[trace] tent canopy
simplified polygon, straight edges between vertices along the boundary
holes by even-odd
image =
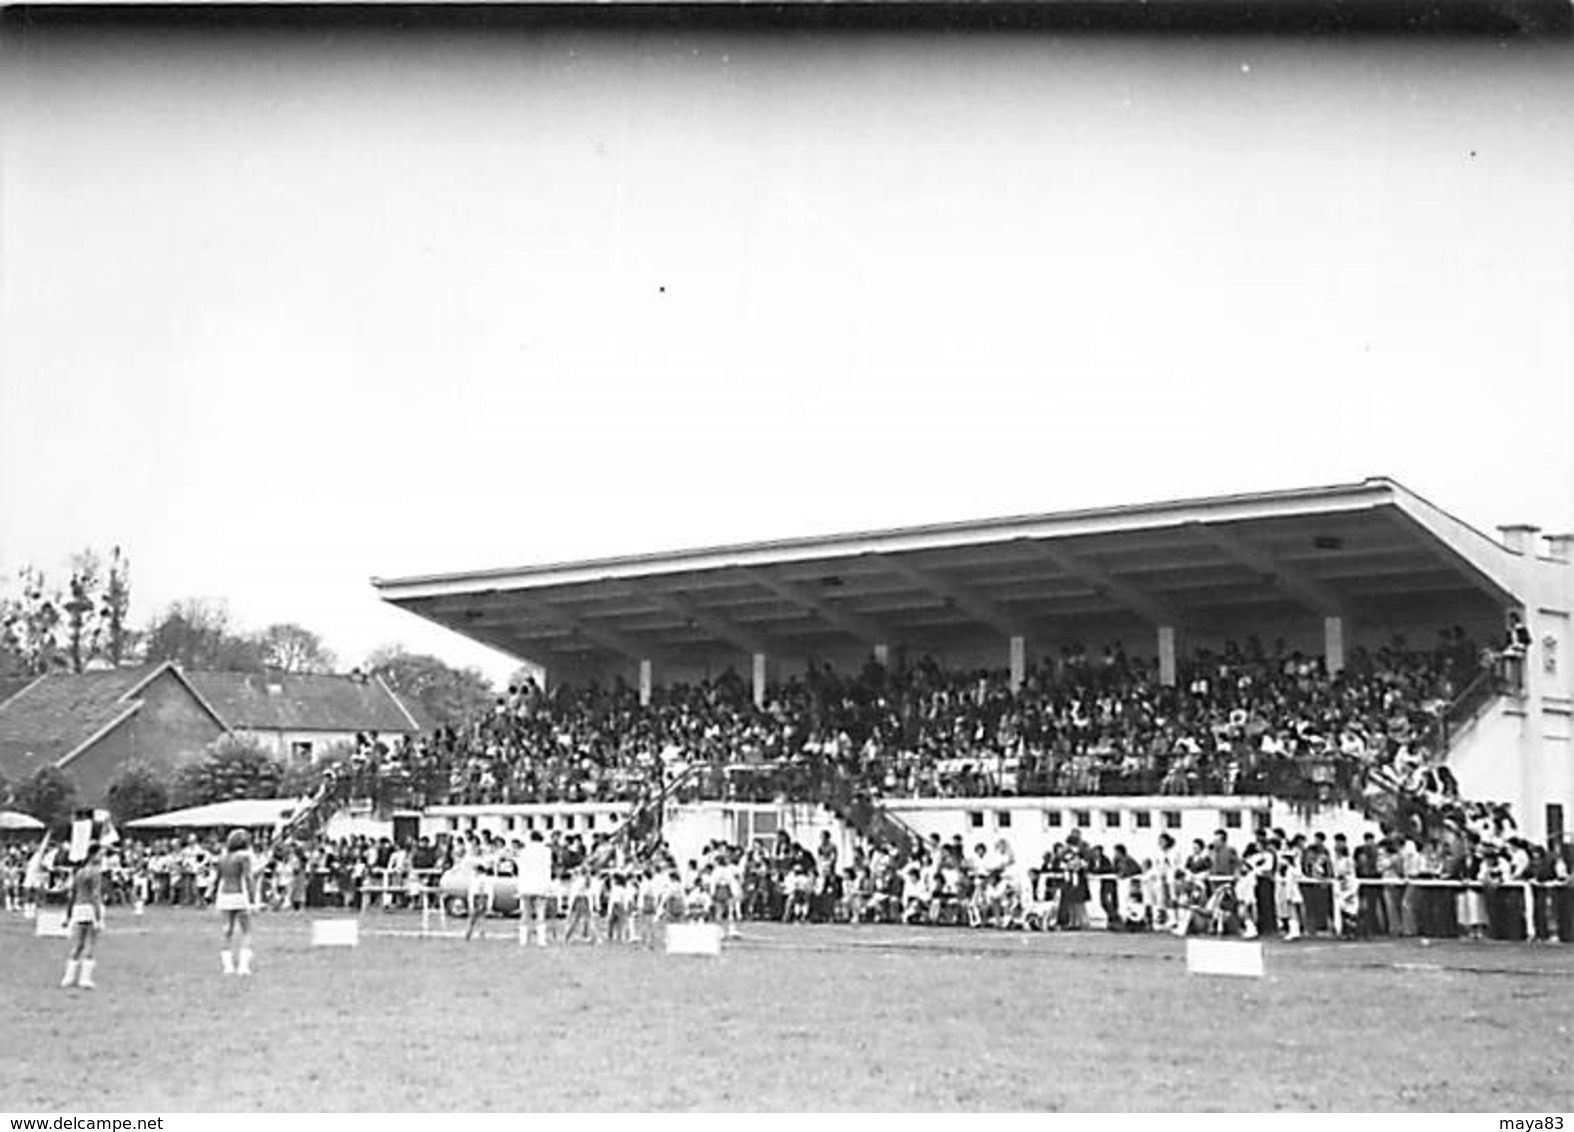
[[[188,808],[151,816],[127,823],[126,828],[133,830],[187,829],[219,827],[273,827],[292,815],[301,803],[296,799],[256,799],[252,800],[237,800]]]
[[[0,810],[0,832],[29,831],[41,831],[46,828],[44,824],[31,816],[22,812],[10,810]]]

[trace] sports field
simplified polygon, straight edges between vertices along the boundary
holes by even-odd
[[[0,982],[7,1011],[0,1051],[0,1111],[61,1111],[564,1109],[1506,1110],[1544,1112],[1574,1109],[1570,1027],[1574,1025],[1574,946],[1489,943],[1268,944],[1264,981],[1187,976],[1182,943],[1170,936],[1044,935],[919,928],[754,925],[718,959],[672,957],[635,947],[518,948],[511,921],[493,921],[485,941],[420,935],[417,917],[369,913],[358,949],[311,949],[306,918],[262,917],[255,978],[221,977],[216,917],[193,910],[155,910],[140,918],[115,908],[101,950],[97,991],[58,989],[65,940],[33,937],[31,924],[12,914],[0,921]]]

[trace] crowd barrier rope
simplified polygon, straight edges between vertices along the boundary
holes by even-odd
[[[1458,936],[1457,898],[1463,894],[1481,897],[1481,919],[1476,926],[1510,932],[1501,938],[1515,938],[1521,929],[1527,941],[1574,942],[1574,879],[1546,881],[1519,879],[1498,882],[1417,876],[1365,878],[1299,878],[1302,910],[1312,906],[1307,897],[1313,892],[1327,897],[1326,915],[1320,905],[1315,930],[1322,930],[1324,919],[1335,935],[1343,935],[1346,919],[1381,919],[1385,928],[1377,935]],[[1244,877],[1213,874],[1195,874],[1190,879],[1205,886],[1206,898],[1201,905],[1189,906],[1149,898],[1154,891],[1174,894],[1175,883],[1144,875],[1119,876],[1102,873],[1082,875],[1088,891],[1087,904],[1107,910],[1112,906],[1122,919],[1160,909],[1170,912],[1181,909],[1207,914],[1222,890],[1235,888]],[[1041,906],[1064,897],[1061,889],[1073,874],[1046,871],[1037,873],[1033,901]],[[1422,895],[1448,893],[1448,904],[1419,905]],[[1279,878],[1253,876],[1252,883],[1272,883],[1277,904]],[[1419,931],[1422,918],[1441,932]],[[1418,902],[1407,906],[1405,900],[1413,890]],[[1351,901],[1357,906],[1352,914],[1346,907]],[[1512,909],[1502,903],[1511,899]]]

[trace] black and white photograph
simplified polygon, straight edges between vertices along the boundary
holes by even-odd
[[[1082,1129],[1107,1112],[1245,1129],[1372,1113],[1402,1129],[1561,1132],[1574,1109],[1574,13],[1570,0],[972,0],[968,1],[0,7],[0,1112],[5,1129],[183,1132],[211,1126],[388,1129],[452,1115],[475,1128],[519,1127],[518,1114],[645,1114],[659,1128],[733,1125],[739,1114],[1053,1114]]]

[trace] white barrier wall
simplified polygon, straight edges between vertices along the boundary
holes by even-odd
[[[1055,844],[1065,841],[1075,828],[1085,843],[1103,846],[1108,855],[1120,844],[1138,861],[1157,854],[1159,834],[1168,833],[1183,852],[1195,838],[1210,842],[1218,830],[1224,830],[1231,844],[1239,849],[1252,840],[1258,826],[1283,829],[1288,834],[1324,832],[1330,840],[1340,831],[1356,843],[1367,829],[1377,832],[1377,826],[1345,807],[1331,807],[1308,814],[1266,797],[1153,795],[1128,797],[1102,796],[1040,798],[888,799],[884,806],[926,838],[937,833],[946,842],[959,834],[969,855],[980,842],[991,848],[1004,839],[1019,863],[1036,864]]]

